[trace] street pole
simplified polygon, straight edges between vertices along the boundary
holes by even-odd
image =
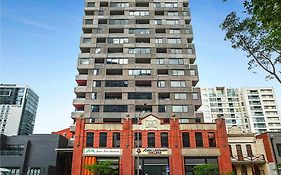
[[[139,126],[140,116],[143,111],[142,111],[144,106],[146,106],[146,102],[144,105],[142,105],[141,111],[139,113],[137,117],[137,142],[138,140],[137,149],[137,175],[140,175],[140,162],[139,158],[140,150],[139,141],[140,143],[140,131]]]

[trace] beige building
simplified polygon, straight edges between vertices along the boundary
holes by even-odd
[[[228,133],[228,139],[231,155],[231,159],[233,167],[233,171],[238,175],[271,175],[270,172],[271,163],[269,163],[266,156],[264,144],[262,139],[257,139],[254,134],[250,133],[241,133],[241,131],[238,132],[233,130],[232,133]]]
[[[169,118],[174,114],[180,118],[182,122],[195,122],[195,111],[201,106],[200,89],[195,87],[198,81],[198,76],[194,44],[192,43],[193,37],[189,7],[189,2],[185,0],[157,1],[124,1],[114,0],[110,1],[102,0],[86,0],[84,10],[85,14],[83,20],[80,50],[77,67],[78,73],[76,77],[77,86],[75,90],[76,97],[73,102],[76,111],[72,113],[72,119],[82,114],[87,118],[92,118],[92,122],[121,122],[121,118],[127,115],[135,117],[142,111],[148,112],[160,118]]]

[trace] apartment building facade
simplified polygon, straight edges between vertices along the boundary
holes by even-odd
[[[8,136],[15,135],[25,135],[32,134],[33,132],[34,125],[37,109],[39,98],[37,94],[31,89],[27,86],[21,86],[14,84],[0,84],[0,133]]]
[[[83,32],[81,39],[80,48],[81,52],[78,59],[78,74],[76,77],[77,86],[75,90],[76,97],[73,102],[75,110],[72,114],[72,118],[78,118],[82,113],[85,118],[91,118],[93,122],[105,122],[120,121],[124,116],[129,115],[133,117],[142,111],[148,112],[164,118],[169,118],[173,112],[180,118],[189,122],[195,122],[195,112],[201,104],[200,93],[200,89],[195,87],[198,81],[198,75],[194,45],[192,42],[193,38],[189,6],[189,2],[185,0],[157,1],[122,1],[86,0],[84,10],[85,14],[82,26]]]
[[[204,113],[204,121],[209,122],[214,121],[218,116],[226,118],[226,123],[228,130],[239,128],[245,132],[260,133],[268,131],[273,132],[277,132],[281,131],[281,118],[280,114],[276,100],[274,89],[269,87],[261,88],[237,88],[217,87],[212,88],[202,88],[201,91],[202,105],[199,110]]]

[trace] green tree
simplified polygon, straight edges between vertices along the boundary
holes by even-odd
[[[245,9],[242,15],[244,17],[239,17],[235,12],[231,12],[220,26],[226,33],[225,40],[230,41],[233,48],[236,49],[241,49],[246,52],[248,59],[249,57],[248,68],[250,70],[257,67],[262,68],[267,74],[265,79],[276,79],[281,85],[281,73],[280,69],[281,59],[281,0],[244,0],[243,4]]]
[[[112,167],[111,164],[112,164],[111,161],[100,161],[102,162],[97,162],[91,165],[85,165],[85,169],[89,170],[90,172],[95,174],[96,175],[112,175],[116,174],[116,173]]]
[[[193,168],[193,171],[195,175],[219,175],[218,167],[217,165],[209,164],[204,164],[202,165],[198,165]]]

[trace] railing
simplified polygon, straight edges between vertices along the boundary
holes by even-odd
[[[265,157],[262,153],[261,155],[254,155],[250,156],[246,155],[240,155],[232,156],[231,159],[233,161],[265,161]]]

